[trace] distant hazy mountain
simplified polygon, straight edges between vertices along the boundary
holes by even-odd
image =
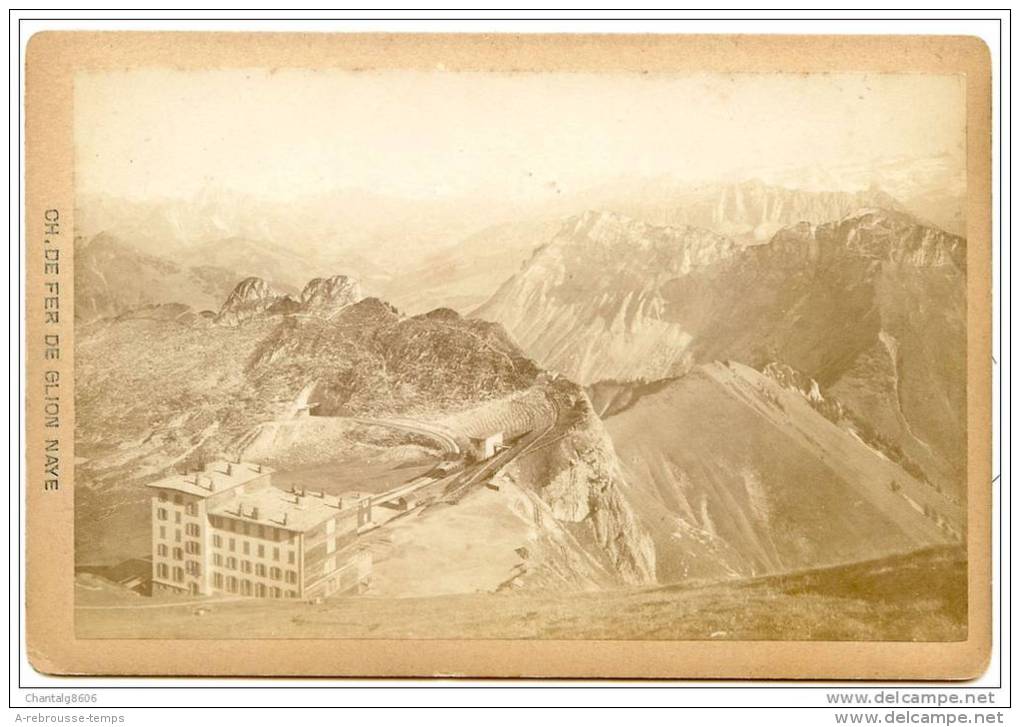
[[[535,246],[550,237],[563,219],[593,208],[611,211],[655,225],[702,227],[746,244],[765,242],[779,228],[804,221],[816,224],[839,219],[865,206],[910,212],[954,232],[962,232],[965,183],[950,158],[881,160],[831,169],[759,170],[736,181],[693,183],[672,178],[627,177],[595,187],[535,200],[452,198],[404,199],[356,189],[332,190],[313,197],[267,201],[211,187],[190,198],[132,201],[89,195],[77,200],[76,236],[86,241],[100,234],[109,234],[136,251],[180,267],[212,266],[231,272],[236,281],[255,275],[293,292],[324,268],[358,278],[370,294],[383,296],[403,310],[422,312],[441,306],[466,312],[478,306],[529,257]],[[151,295],[143,303],[187,302],[184,298],[164,299]]]
[[[544,365],[587,385],[603,379],[650,380],[680,375],[694,363],[732,358],[759,368],[772,361],[787,363],[818,381],[942,482],[961,482],[964,449],[965,337],[964,302],[965,241],[901,213],[885,210],[866,210],[820,226],[804,223],[782,230],[767,244],[744,247],[723,236],[695,228],[654,227],[610,213],[588,213],[571,220],[474,314],[501,322],[528,353]]]
[[[715,183],[692,186],[668,180],[636,180],[627,188],[610,187],[592,191],[591,206],[662,226],[694,226],[729,236],[746,244],[765,241],[782,227],[804,221],[817,224],[841,218],[860,208],[875,207],[897,210],[904,209],[893,197],[876,187],[855,191],[806,190],[791,186],[768,185],[757,178],[733,183]]]
[[[732,257],[742,248],[730,238],[695,227],[657,227],[613,213],[588,212],[565,222],[554,237],[535,251],[522,270],[506,281],[473,316],[503,323],[521,346],[544,365],[584,384],[608,378],[659,378],[672,375],[692,340],[688,332],[667,318],[662,290],[667,283]]]
[[[882,189],[897,199],[913,214],[954,234],[966,236],[966,194],[967,184],[965,159],[947,154],[941,156],[917,158],[897,157],[822,167],[818,166],[763,170],[756,170],[753,174],[771,184],[797,188],[809,191],[853,191],[865,189]]]
[[[88,240],[77,239],[75,246],[75,318],[83,321],[116,316],[132,309],[157,303],[187,302],[198,310],[216,308],[238,280],[233,270],[211,264],[183,265],[166,258],[144,253],[116,237],[105,233]]]

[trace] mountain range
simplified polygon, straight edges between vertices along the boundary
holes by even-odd
[[[766,244],[745,247],[724,236],[693,227],[659,227],[611,213],[589,212],[572,219],[472,315],[503,323],[521,347],[543,365],[585,385],[605,380],[657,380],[681,375],[695,363],[732,359],[759,369],[774,361],[787,364],[815,381],[867,424],[873,435],[921,466],[928,479],[958,490],[963,474],[965,390],[965,241],[893,210],[866,209],[825,224],[800,223],[781,230]]]

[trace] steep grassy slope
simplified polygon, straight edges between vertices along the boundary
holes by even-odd
[[[660,583],[702,578],[740,577],[871,558],[933,544],[959,541],[964,515],[960,506],[860,440],[851,421],[827,418],[803,392],[782,387],[774,380],[742,364],[708,364],[637,400],[633,406],[607,418],[606,423],[626,475],[627,495],[655,540]]]
[[[591,593],[556,593],[472,594],[427,598],[342,598],[315,605],[264,601],[207,601],[200,616],[196,604],[144,599],[151,608],[137,608],[140,598],[112,587],[100,588],[92,581],[79,589],[76,628],[78,638],[375,638],[644,639],[951,641],[967,638],[966,556],[960,548],[944,547],[857,564],[742,581],[695,586],[613,590]]]

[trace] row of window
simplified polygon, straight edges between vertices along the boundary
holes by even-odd
[[[241,573],[253,573],[259,577],[268,577],[274,580],[285,580],[289,583],[297,583],[297,573],[293,570],[284,570],[275,566],[267,568],[263,563],[253,563],[247,560],[239,561],[232,556],[224,558],[216,552],[213,556],[213,566],[224,567],[229,570],[238,570],[239,565]]]
[[[223,548],[226,541],[227,549],[231,552],[236,552],[237,548],[237,544],[235,538],[224,538],[218,534],[214,534],[212,538],[212,544],[214,548]],[[255,555],[260,558],[265,558],[268,551],[265,544],[256,544]],[[247,541],[241,541],[241,551],[243,555],[252,555],[251,543]],[[280,547],[273,547],[271,551],[273,561],[279,562],[281,557]],[[288,563],[292,565],[296,563],[296,553],[292,550],[287,553]]]
[[[157,508],[157,519],[160,521],[169,521],[169,512],[166,508]],[[174,522],[178,524],[182,523],[182,513],[179,511],[174,511]]]
[[[227,531],[245,535],[250,535],[278,542],[289,539],[292,534],[288,531],[260,524],[241,521],[226,517],[211,516],[210,520],[213,527]]]
[[[166,544],[158,543],[156,551],[158,556],[167,557],[172,556],[174,560],[183,560],[185,553],[192,555],[198,555],[202,552],[199,542],[189,541],[185,543],[183,548],[179,547],[170,548]]]
[[[167,531],[166,526],[159,526],[159,539],[163,540],[167,540]],[[182,533],[181,529],[177,528],[174,534],[174,540],[179,543],[182,542]]]
[[[183,567],[175,565],[172,569],[167,563],[157,563],[157,578],[164,580],[172,580],[179,583],[184,581],[185,574],[196,577],[201,575],[201,567],[199,563],[195,561],[186,561]]]
[[[198,512],[198,504],[194,501],[189,501],[185,508],[188,515],[196,515]],[[181,494],[175,493],[173,497],[173,503],[177,505],[183,504],[183,498]],[[168,502],[169,498],[166,492],[161,491],[158,496],[159,502]]]
[[[224,576],[219,573],[213,573],[213,587],[220,590],[224,589],[230,593],[239,593],[246,596],[253,596],[264,598],[297,598],[297,592],[291,589],[286,591],[276,586],[270,586],[260,583],[254,583],[246,579],[239,579],[233,576]]]

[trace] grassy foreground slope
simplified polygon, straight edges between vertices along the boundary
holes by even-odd
[[[79,638],[415,638],[672,639],[954,641],[967,637],[967,583],[965,550],[957,546],[940,546],[908,554],[854,564],[735,582],[606,591],[591,593],[539,593],[479,594],[410,599],[340,598],[317,604],[247,600],[174,601],[144,598],[93,582],[79,581],[75,629]]]

